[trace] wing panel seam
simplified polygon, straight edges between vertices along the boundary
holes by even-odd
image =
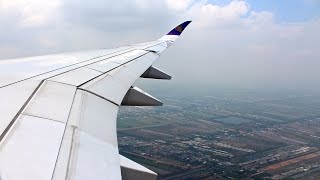
[[[122,55],[129,52],[133,51],[135,50],[129,50],[131,51],[127,51],[113,56],[106,58],[93,62],[90,63],[82,66],[77,67],[73,69],[68,70],[64,72],[56,74],[56,75],[51,76],[47,78],[44,79],[49,79],[60,75],[63,74],[73,71],[78,69],[83,68],[92,64],[106,60],[117,56]]]
[[[34,78],[39,76],[44,75],[48,73],[63,69],[64,68],[70,67],[81,63],[85,63],[85,62],[93,60],[99,58],[110,55],[131,49],[133,48],[127,48],[129,49],[122,50],[108,54],[103,55],[88,59],[74,64],[69,65],[59,68],[52,70],[29,77],[18,81],[7,84],[0,87],[1,88],[5,87],[21,82]],[[134,50],[129,50],[131,51],[126,51],[129,52]],[[84,66],[81,66],[77,68],[83,67]],[[59,73],[59,75],[61,74],[63,73]],[[65,71],[67,72],[71,71],[69,70],[70,71]],[[119,55],[121,55],[120,53]],[[114,55],[113,57],[115,57]],[[106,59],[108,59],[107,57]],[[104,58],[103,60],[105,60]],[[97,62],[99,62],[98,60]],[[77,69],[76,67],[75,69]],[[74,70],[73,68],[72,70]],[[48,79],[47,77],[46,79]]]
[[[129,63],[130,62],[131,62],[141,57],[147,55],[145,54],[151,53],[147,51],[147,52],[141,55],[126,62],[114,68],[109,70],[110,71],[106,71],[106,72],[99,75],[91,79],[90,79],[87,81],[77,86],[78,87],[79,87],[97,78],[108,73],[109,72],[117,68]]]
[[[70,110],[68,114],[67,120],[65,124],[65,128],[64,129],[62,138],[60,144],[57,157],[55,163],[54,168],[52,174],[51,180],[53,179],[57,164],[61,149],[62,145],[65,135],[65,134],[68,124],[70,116],[73,106],[74,102],[77,92],[77,90],[75,90],[75,92],[73,96],[72,102],[70,108]],[[68,159],[68,164],[67,169],[69,168],[69,161]],[[68,171],[67,170],[66,176],[67,177],[68,173],[67,175]],[[69,153],[69,157],[70,159],[70,155]],[[70,151],[72,150],[71,148]]]
[[[43,85],[45,81],[43,79],[31,94],[29,97],[20,109],[15,116],[10,122],[0,136],[0,142],[2,142],[2,141],[9,131],[18,118],[29,103],[35,95],[39,90],[42,85]]]
[[[89,64],[75,68],[71,70],[66,71],[62,73],[56,74],[58,75],[51,76],[47,78],[46,78],[42,80],[46,80],[48,79],[62,74],[79,68],[84,67],[91,64],[105,60],[110,58],[115,57],[122,54],[136,50],[145,50],[147,48],[148,48],[162,44],[163,42],[150,46],[146,47],[145,49],[142,49],[131,47],[124,50],[117,51],[112,53],[99,56],[82,61],[74,64],[69,65],[59,68],[42,73],[20,80],[14,82],[1,86],[0,87],[1,88],[3,88],[14,84],[28,80],[39,76],[59,70],[79,64],[83,63],[99,58],[110,55],[124,51],[127,51],[122,53],[112,56],[108,58],[103,59],[99,61],[93,62]]]
[[[99,71],[99,70],[88,67],[83,67],[94,71],[96,71],[100,73],[104,73],[105,72]]]
[[[56,81],[54,80],[48,79],[44,81],[48,81],[61,84],[64,85],[76,87],[75,85],[70,84],[63,82]]]
[[[65,123],[58,120],[56,120],[45,117],[35,115],[26,113],[21,113],[21,115],[24,115],[34,117],[48,120],[61,123],[64,124],[65,124]]]

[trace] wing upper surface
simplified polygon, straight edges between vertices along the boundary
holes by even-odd
[[[168,46],[169,41],[162,39],[146,43],[109,50],[104,49],[93,51],[34,57],[0,61],[0,95],[2,99],[0,111],[1,116],[0,125],[0,180],[13,179],[121,179],[120,160],[118,149],[116,130],[116,119],[119,107],[127,92],[134,83],[153,63]]]

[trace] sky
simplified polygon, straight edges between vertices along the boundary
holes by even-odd
[[[155,65],[173,76],[171,82],[153,82],[149,80],[143,80],[148,86],[175,87],[184,87],[209,89],[220,88],[259,88],[266,89],[270,88],[289,89],[320,89],[320,73],[319,69],[320,61],[320,0],[248,0],[244,1],[236,0],[122,0],[115,1],[103,0],[80,1],[76,0],[0,0],[0,59],[12,58],[102,48],[110,48],[153,40],[161,37],[178,24],[186,20],[193,21],[173,47],[164,52]]]

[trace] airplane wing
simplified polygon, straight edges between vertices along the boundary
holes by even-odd
[[[157,174],[119,154],[117,141],[116,126],[117,113],[121,105],[134,106],[154,106],[163,105],[160,101],[136,87],[132,86],[139,77],[159,79],[171,79],[169,75],[152,66],[153,62],[177,39],[191,21],[186,21],[158,40],[114,49],[102,49],[91,51],[59,54],[6,60],[0,60],[0,180],[17,180],[26,179],[30,180],[91,179],[155,179]]]

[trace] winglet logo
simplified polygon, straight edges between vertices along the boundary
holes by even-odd
[[[180,25],[176,27],[175,30],[181,33],[182,33],[183,29],[184,28]]]
[[[191,21],[187,21],[177,26],[168,33],[167,35],[175,35],[179,36],[181,34]]]

